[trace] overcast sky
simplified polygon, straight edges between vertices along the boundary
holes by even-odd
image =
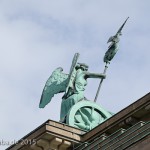
[[[59,121],[59,114],[62,94],[56,95],[52,100],[50,104],[43,109],[38,108],[41,94],[46,81],[53,71],[58,67],[62,67],[65,73],[68,73],[74,53],[79,52],[80,56],[79,62],[85,63],[89,65],[89,72],[102,73],[104,68],[103,58],[108,46],[107,41],[110,36],[114,35],[127,17],[130,17],[124,28],[120,43],[120,49],[109,66],[107,73],[107,77],[103,83],[101,92],[97,102],[108,110],[116,113],[126,107],[146,94],[150,91],[150,50],[149,46],[150,40],[150,23],[149,19],[150,9],[150,0],[127,0],[125,1],[117,0],[45,0],[0,0],[0,92],[0,140],[9,141],[18,140],[37,127],[49,119]],[[95,96],[99,80],[90,78],[85,94],[88,99],[93,100]],[[0,146],[0,150],[5,149],[5,146]]]

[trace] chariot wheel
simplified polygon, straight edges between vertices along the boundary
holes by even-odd
[[[106,110],[102,107],[93,102],[85,100],[84,100],[77,103],[72,107],[67,115],[66,119],[66,123],[71,126],[79,128],[85,130],[90,130],[94,128],[98,125],[105,121],[107,119],[111,117],[112,115],[111,113]]]

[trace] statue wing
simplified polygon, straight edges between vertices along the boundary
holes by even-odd
[[[40,108],[44,108],[51,100],[54,95],[55,94],[63,92],[65,92],[68,81],[68,75],[61,72],[64,70],[62,68],[58,68],[54,70],[52,74],[48,79],[43,90],[39,106]]]

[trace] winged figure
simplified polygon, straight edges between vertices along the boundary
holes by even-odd
[[[44,108],[51,100],[54,95],[58,93],[64,92],[64,96],[62,98],[61,106],[60,121],[65,123],[65,120],[67,115],[69,111],[72,107],[74,105],[78,102],[82,100],[85,100],[84,93],[85,87],[87,84],[87,78],[105,78],[105,75],[103,74],[89,73],[88,70],[88,65],[87,65],[83,63],[77,63],[77,62],[79,55],[77,52],[74,56],[69,74],[66,74],[62,72],[63,70],[61,67],[54,70],[52,74],[47,81],[43,90],[39,106],[40,108]]]

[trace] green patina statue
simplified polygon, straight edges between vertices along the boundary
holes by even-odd
[[[62,73],[63,69],[61,67],[54,70],[52,74],[47,81],[43,90],[39,106],[40,108],[44,108],[51,100],[54,95],[58,93],[64,92],[62,99],[60,117],[60,122],[65,123],[72,126],[77,127],[81,129],[87,130],[91,130],[92,129],[104,121],[112,116],[113,114],[106,110],[101,106],[95,103],[98,97],[98,96],[103,80],[106,76],[106,69],[109,67],[107,66],[113,58],[118,50],[119,35],[120,36],[121,35],[121,31],[125,24],[128,18],[127,18],[123,24],[119,29],[115,36],[109,37],[111,38],[107,41],[111,43],[104,57],[104,62],[106,63],[105,67],[104,72],[100,74],[98,73],[92,73],[88,72],[88,65],[87,65],[83,63],[78,63],[79,53],[76,53],[74,56],[69,74]],[[100,78],[101,80],[95,97],[94,102],[87,100],[84,95],[85,88],[87,84],[87,79],[89,78]]]
[[[77,52],[74,56],[69,74],[64,74],[62,71],[64,70],[61,68],[57,68],[52,74],[47,81],[43,90],[40,103],[39,106],[40,108],[44,108],[51,100],[54,95],[61,92],[65,92],[62,98],[61,109],[60,118],[60,122],[66,123],[73,126],[78,127],[82,129],[89,130],[96,126],[107,118],[111,116],[111,114],[107,115],[101,115],[102,112],[103,114],[104,109],[100,108],[94,103],[87,100],[84,96],[85,87],[87,84],[87,79],[90,78],[101,78],[103,79],[107,76],[104,74],[92,73],[88,72],[88,65],[87,65],[83,63],[79,63],[77,62],[79,55]],[[74,118],[73,122],[69,119],[71,119]],[[74,114],[74,109],[76,110]],[[75,109],[78,108],[77,110]]]
[[[113,58],[117,52],[119,48],[119,44],[118,46],[119,42],[119,39],[122,34],[121,32],[124,26],[129,18],[130,17],[128,17],[119,29],[115,35],[110,37],[107,42],[108,43],[110,43],[111,41],[111,43],[108,48],[107,52],[106,52],[104,57],[104,61],[106,64],[110,62]]]
[[[85,96],[84,98],[84,93],[85,87],[87,84],[87,78],[105,78],[105,75],[103,74],[97,74],[88,72],[88,66],[85,64],[77,63],[77,64],[73,72],[73,76],[72,77],[70,85],[69,83],[69,88],[68,90],[63,97],[62,103],[61,106],[61,114],[60,118],[62,122],[64,121],[65,117],[72,106],[79,102],[79,101],[86,100]]]

